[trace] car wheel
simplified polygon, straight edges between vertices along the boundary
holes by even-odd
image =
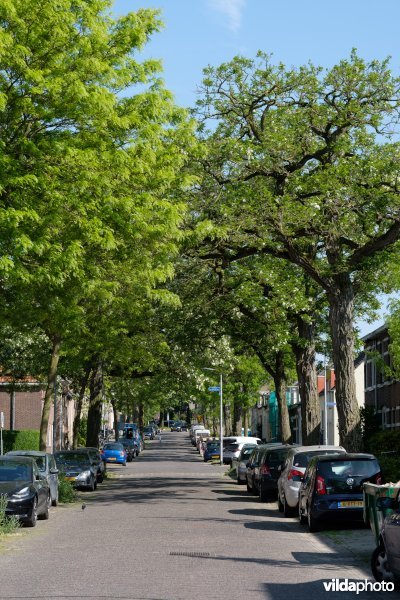
[[[388,567],[386,550],[383,545],[378,545],[374,550],[371,557],[371,567],[372,573],[376,581],[380,582],[385,581],[394,581],[394,576]]]
[[[49,518],[49,507],[51,503],[51,499],[50,492],[46,501],[45,510],[45,511],[39,515],[38,514],[38,519],[43,520],[48,520]]]
[[[100,483],[102,483],[104,479],[104,475],[103,474],[99,474],[97,478],[97,482]]]
[[[294,516],[295,512],[293,508],[288,505],[287,501],[285,496],[283,496],[283,510],[285,517],[290,517]]]
[[[96,483],[94,478],[92,478],[89,485],[89,489],[90,491],[94,491],[96,488]]]
[[[237,483],[240,485],[244,485],[245,482],[238,477],[237,479]]]
[[[37,511],[37,506],[38,504],[37,499],[35,496],[30,518],[25,521],[25,525],[28,527],[35,527],[37,522],[37,516],[38,518]]]
[[[280,495],[278,492],[278,508],[279,512],[283,512],[284,510],[284,506],[281,500]]]
[[[318,532],[320,529],[320,524],[319,520],[312,516],[310,509],[311,508],[308,508],[307,517],[308,527],[310,532]]]
[[[307,521],[307,520],[303,513],[301,509],[300,504],[299,505],[299,510],[298,512],[299,520],[301,524],[305,524]]]

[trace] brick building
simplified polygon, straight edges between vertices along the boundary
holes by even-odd
[[[366,358],[365,365],[365,406],[373,408],[378,417],[382,429],[388,429],[395,428],[400,426],[400,382],[391,375],[392,360],[389,351],[390,339],[387,327],[388,326],[384,325],[363,337]]]

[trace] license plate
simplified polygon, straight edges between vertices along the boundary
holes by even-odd
[[[67,481],[71,481],[75,480],[75,477],[65,477],[66,482]]]
[[[116,459],[117,458],[111,457],[107,460],[112,461],[116,461]]]
[[[338,508],[349,508],[353,507],[362,508],[363,506],[363,501],[359,500],[361,501],[342,501],[338,502]]]

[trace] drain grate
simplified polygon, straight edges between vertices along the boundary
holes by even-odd
[[[196,557],[209,557],[211,556],[210,553],[206,552],[170,552],[169,555],[173,556],[177,556]]]

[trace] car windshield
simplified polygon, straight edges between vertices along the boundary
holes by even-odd
[[[207,442],[207,447],[208,449],[212,448],[219,447],[219,441],[210,441],[212,442]]]
[[[104,446],[104,450],[123,450],[123,446],[122,443],[113,443],[111,444],[107,444]]]
[[[31,468],[28,464],[24,463],[0,461],[0,481],[2,482],[11,481],[26,480],[31,480]]]
[[[226,450],[229,451],[233,452],[239,449],[239,443],[233,443],[235,444],[231,444],[226,447]]]
[[[331,451],[325,450],[317,450],[313,451],[301,452],[294,455],[293,462],[294,467],[306,468],[309,462],[313,456],[318,455],[323,455],[338,454],[340,451],[330,450]]]
[[[323,478],[325,483],[328,494],[339,493],[344,491],[349,492],[361,491],[363,483],[368,480],[373,479],[380,471],[379,463],[375,460],[357,459],[352,460],[334,461],[320,461],[317,468],[318,476]]]
[[[284,448],[283,449],[275,450],[266,453],[264,461],[268,464],[272,466],[274,466],[282,464],[287,455],[290,449]]]
[[[246,448],[242,449],[241,458],[244,459],[248,458],[252,453],[254,449],[254,447],[248,447],[250,448]]]
[[[87,454],[77,452],[69,453],[65,453],[61,452],[54,455],[57,462],[65,464],[77,464],[84,465],[86,464],[91,465]]]

